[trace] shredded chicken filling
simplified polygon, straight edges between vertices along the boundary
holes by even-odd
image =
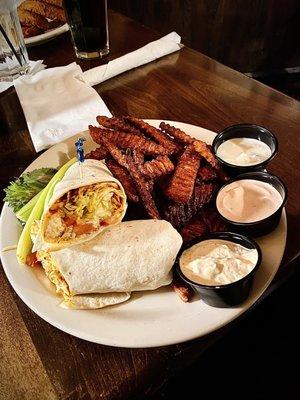
[[[56,288],[56,292],[64,297],[64,299],[68,300],[71,295],[68,285],[64,278],[59,271],[56,266],[53,262],[49,253],[49,252],[41,250],[37,252],[37,259],[41,262],[46,274],[50,281],[54,284]]]
[[[121,211],[122,205],[122,199],[118,185],[112,182],[106,182],[86,186],[71,190],[55,202],[50,208],[47,216],[47,220],[45,232],[45,236],[46,240],[50,240],[63,241],[86,235],[98,230],[100,226],[104,226],[109,224],[111,218]]]

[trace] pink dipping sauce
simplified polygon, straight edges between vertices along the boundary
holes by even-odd
[[[221,189],[217,196],[216,203],[217,208],[220,214],[227,219],[234,222],[249,223],[259,221],[270,216],[279,209],[283,202],[283,200],[280,194],[271,184],[253,179],[243,179],[231,183]]]

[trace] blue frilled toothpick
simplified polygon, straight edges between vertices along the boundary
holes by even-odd
[[[76,150],[78,162],[79,164],[80,177],[82,180],[83,175],[82,174],[82,170],[81,166],[85,159],[84,152],[84,143],[86,139],[84,138],[78,138],[78,139],[75,143]]]

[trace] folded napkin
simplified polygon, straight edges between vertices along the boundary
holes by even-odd
[[[150,62],[181,49],[183,46],[181,43],[181,37],[175,32],[171,32],[171,33],[132,52],[111,61],[107,64],[93,68],[83,73],[84,79],[92,86],[100,83],[113,77],[131,69],[135,68]]]
[[[36,151],[40,151],[67,138],[87,129],[89,124],[94,124],[97,115],[111,116],[110,112],[101,98],[94,89],[85,82],[82,76],[82,71],[79,65],[73,63],[67,66],[51,68],[42,71],[33,76],[23,75],[13,82],[24,112],[30,134]]]
[[[42,70],[47,66],[45,65],[44,65],[42,60],[37,60],[39,61],[29,61],[29,70],[27,74],[28,75],[33,75]],[[5,91],[6,90],[10,87],[14,85],[14,84],[13,80],[9,81],[0,81],[0,93]]]

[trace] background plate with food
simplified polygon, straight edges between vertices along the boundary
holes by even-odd
[[[69,30],[69,26],[66,22],[65,24],[61,26],[41,34],[31,37],[29,37],[25,38],[25,44],[28,46],[32,46],[36,45],[41,44],[55,38],[56,37]]]
[[[18,13],[26,45],[31,45],[40,44],[54,38],[59,35],[69,30],[62,4],[62,0],[26,0],[21,2],[18,8]]]
[[[199,337],[219,328],[236,318],[250,307],[261,295],[271,282],[280,264],[286,242],[286,219],[284,211],[280,223],[272,233],[257,240],[262,250],[263,258],[262,265],[257,272],[252,290],[247,300],[239,306],[228,308],[213,308],[203,302],[198,296],[189,303],[184,303],[168,285],[153,291],[133,292],[130,300],[122,304],[99,310],[67,310],[60,307],[61,299],[57,294],[41,268],[30,268],[22,267],[17,263],[15,250],[3,252],[1,256],[5,272],[13,287],[24,302],[41,317],[53,325],[72,335],[98,343],[123,347],[148,347],[172,344]],[[195,188],[203,187],[206,178],[215,179],[208,164],[212,163],[207,146],[198,142],[196,150],[202,152],[206,160],[199,176],[195,177],[193,173],[199,169],[199,161],[189,146],[193,145],[188,137],[180,136],[180,141],[187,141],[185,150],[180,150],[180,159],[165,190],[169,199],[180,197],[180,202],[190,205],[179,209],[167,208],[165,216],[173,225],[177,225],[183,237],[195,234],[203,222],[199,226],[199,221],[187,226],[184,217],[196,207],[189,183],[199,178],[200,182]],[[161,145],[151,146],[141,138],[138,142],[151,157],[155,154],[157,162],[143,162],[144,169],[142,175],[148,177],[147,183],[156,175],[175,168],[168,162],[168,155],[177,151],[172,144],[164,139],[163,135],[155,139],[164,144],[168,154],[156,154],[162,151]],[[129,156],[124,162],[124,169],[128,162],[132,163],[131,178],[139,183],[136,192],[130,193],[123,183],[126,194],[132,196],[130,202],[134,205],[138,198],[142,200],[148,216],[156,217],[156,213],[161,211],[161,207],[155,208],[152,197],[146,198],[150,186],[145,187],[145,178],[141,178],[141,161],[139,152],[133,152],[134,160]],[[29,166],[28,170],[44,167],[58,168],[75,155],[74,137],[64,142],[54,146],[39,157]],[[21,227],[11,209],[5,203],[0,224],[1,248],[16,244],[20,235]],[[188,124],[164,121],[186,132],[191,136],[211,144],[215,136],[213,132]],[[104,143],[122,164],[124,158],[109,143],[110,132],[106,132]],[[82,134],[86,139],[86,153],[97,148],[88,131]],[[136,126],[138,132],[142,122],[131,117],[127,122]],[[154,128],[143,126],[152,137],[158,134]],[[130,141],[130,135],[118,138],[133,146],[135,142]],[[110,162],[110,168],[120,172],[120,165]],[[91,250],[82,245],[83,265],[86,252]],[[151,125],[158,127],[161,121],[150,120]],[[201,199],[205,199],[206,192],[197,194]],[[64,266],[72,273],[72,264]],[[97,138],[97,128],[92,134],[93,138]],[[140,219],[136,215],[132,218],[128,214],[127,219]],[[106,121],[99,121],[103,127]],[[182,135],[178,130],[174,135]],[[164,124],[164,129],[170,129]],[[163,253],[163,243],[160,249]],[[66,255],[63,250],[62,257]]]

